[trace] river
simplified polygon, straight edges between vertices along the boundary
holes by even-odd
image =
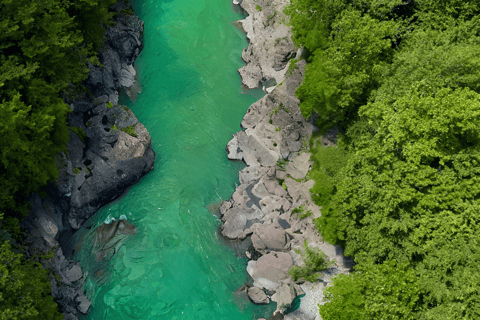
[[[246,258],[240,258],[222,243],[218,229],[221,221],[206,208],[211,204],[230,197],[238,180],[238,171],[245,167],[242,163],[228,161],[225,149],[226,144],[239,127],[242,118],[248,107],[262,95],[257,92],[242,91],[240,77],[236,70],[242,66],[241,52],[247,45],[245,36],[231,24],[243,16],[234,12],[230,0],[133,0],[134,12],[145,22],[144,49],[135,63],[142,89],[135,103],[122,99],[149,131],[156,156],[155,169],[129,190],[125,196],[99,210],[89,223],[95,227],[108,220],[125,218],[137,226],[139,232],[123,244],[106,268],[106,280],[96,281],[95,263],[87,244],[75,255],[89,275],[83,285],[92,301],[91,313],[82,319],[213,319],[250,319],[261,316],[267,317],[273,306],[260,308],[233,293],[248,279],[245,270]]]

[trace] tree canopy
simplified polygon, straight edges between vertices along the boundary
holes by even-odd
[[[60,151],[64,152],[69,133],[66,118],[70,109],[61,96],[69,86],[78,85],[88,76],[87,62],[98,63],[95,48],[99,47],[107,24],[113,15],[107,8],[116,1],[108,0],[69,1],[53,0],[46,1],[10,0],[0,0],[0,143],[1,147],[0,164],[0,179],[3,192],[0,198],[0,212],[4,212],[8,218],[25,214],[26,210],[21,198],[33,191],[37,191],[48,181],[56,179],[58,173],[53,156]]]
[[[310,50],[304,81],[297,91],[302,112],[308,118],[314,111],[319,115],[317,124],[323,132],[334,125],[342,131],[337,148],[312,148],[312,176],[317,181],[311,191],[313,200],[324,209],[315,224],[327,241],[344,245],[346,254],[355,257],[355,271],[349,275],[338,276],[326,290],[327,303],[319,308],[323,319],[475,319],[480,317],[478,234],[480,230],[480,105],[479,68],[480,4],[476,1],[412,1],[408,0],[388,1],[367,0],[359,1],[329,1],[293,0],[287,10],[291,15],[295,41]],[[307,27],[318,32],[308,32]]]
[[[43,269],[40,264],[25,259],[22,254],[15,252],[8,241],[3,241],[0,245],[0,320],[18,320],[41,319],[59,320],[63,319],[63,315],[59,312],[50,292],[50,284],[47,278],[47,271]]]
[[[59,177],[54,155],[64,150],[69,137],[67,118],[70,109],[63,98],[68,88],[79,87],[88,74],[87,63],[98,64],[97,50],[101,46],[106,24],[110,24],[114,13],[107,10],[116,0],[41,0],[37,1],[21,0],[0,0],[0,212],[0,319],[63,319],[52,299],[47,273],[39,264],[25,258],[21,249],[12,247],[8,239],[12,237],[21,242],[19,221],[28,211],[27,196],[34,191],[38,191],[43,186]]]

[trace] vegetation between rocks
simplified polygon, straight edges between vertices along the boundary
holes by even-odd
[[[135,126],[130,126],[126,127],[121,129],[121,130],[134,137],[137,137],[137,133],[135,133]]]
[[[87,137],[84,130],[80,127],[68,127],[84,142]]]
[[[26,259],[18,248],[12,247],[9,241],[3,241],[0,247],[0,293],[0,319],[16,319],[20,320],[35,319],[46,319],[59,320],[63,319],[63,315],[57,311],[57,305],[54,301],[50,293],[50,284],[47,278],[48,272],[37,262]]]
[[[299,219],[303,220],[304,219],[312,215],[314,213],[310,210],[307,210],[305,213],[305,209],[303,205],[299,206],[301,207],[295,208],[293,209],[291,214],[299,214]]]
[[[289,273],[294,281],[298,281],[299,279],[303,279],[308,281],[313,282],[318,279],[321,275],[321,273],[318,273],[327,269],[335,263],[328,260],[327,255],[317,248],[313,247],[309,247],[307,242],[305,239],[304,246],[304,250],[295,250],[297,254],[301,254],[305,266],[302,267],[298,266],[294,266],[289,269]]]

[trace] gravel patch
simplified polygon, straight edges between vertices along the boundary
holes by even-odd
[[[319,314],[318,303],[322,302],[324,297],[323,292],[324,285],[323,282],[317,282],[313,284],[309,282],[306,282],[300,286],[306,294],[301,300],[300,308],[286,315],[285,316],[284,320],[322,320]]]

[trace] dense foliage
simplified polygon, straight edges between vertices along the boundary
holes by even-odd
[[[479,265],[480,197],[480,51],[480,5],[477,1],[435,0],[361,1],[293,0],[288,10],[297,43],[305,45],[311,52],[304,80],[297,92],[305,117],[315,112],[320,116],[317,124],[324,130],[336,125],[344,132],[336,148],[312,148],[313,165],[311,176],[316,182],[312,192],[313,200],[323,207],[322,216],[314,222],[327,241],[344,244],[346,254],[355,257],[355,273],[337,277],[326,291],[329,302],[320,308],[322,319],[480,319]]]
[[[116,1],[108,0],[60,1],[62,0],[36,1],[20,0],[16,1],[0,0],[0,143],[1,147],[0,164],[0,177],[2,192],[0,196],[0,212],[4,212],[7,218],[26,212],[25,204],[20,200],[25,195],[33,191],[38,191],[47,181],[55,179],[59,174],[55,164],[54,155],[65,148],[69,133],[65,117],[71,110],[63,100],[61,94],[71,86],[77,85],[88,76],[87,62],[98,63],[93,46],[98,47],[105,31],[104,26],[113,15],[106,9]]]
[[[40,264],[30,261],[24,259],[23,255],[15,252],[8,241],[3,241],[0,245],[0,319],[2,320],[55,319],[59,320],[63,319],[63,315],[57,311],[57,306],[50,293],[50,285],[47,278],[47,271],[43,269]]]
[[[58,177],[58,171],[55,161],[55,154],[66,150],[69,134],[66,118],[71,109],[64,101],[65,92],[74,92],[88,75],[87,63],[98,64],[96,53],[101,44],[106,27],[114,15],[108,9],[116,0],[55,0],[41,1],[19,0],[0,0],[0,190],[0,319],[62,319],[50,294],[50,286],[44,270],[37,264],[24,258],[20,249],[13,250],[8,238],[20,239],[19,221],[28,211],[27,196],[34,191],[39,191],[42,186]]]

